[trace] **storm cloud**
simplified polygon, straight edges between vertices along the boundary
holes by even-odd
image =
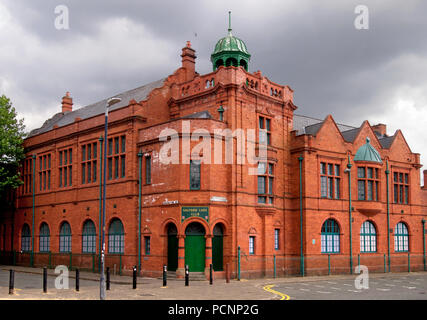
[[[201,74],[211,72],[210,55],[217,40],[225,35],[228,27],[228,10],[232,11],[233,34],[244,40],[251,54],[250,71],[260,71],[273,81],[290,86],[294,91],[295,103],[298,107],[297,113],[323,119],[329,113],[338,122],[358,127],[366,118],[371,124],[386,123],[390,135],[400,128],[413,152],[421,153],[421,161],[426,160],[427,144],[424,133],[427,128],[427,2],[422,0],[394,1],[354,1],[350,0],[310,1],[268,1],[195,1],[42,0],[1,0],[0,5],[0,93],[10,97],[20,116],[24,117],[28,131],[41,126],[44,121],[60,110],[60,100],[66,91],[70,91],[77,108],[169,75],[180,66],[180,50],[189,39],[197,55],[196,70]],[[361,3],[369,8],[369,30],[357,30],[354,25],[357,14],[354,9]],[[69,30],[56,30],[54,23],[57,16],[54,10],[60,4],[69,8]]]

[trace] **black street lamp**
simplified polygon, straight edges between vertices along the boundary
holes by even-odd
[[[106,182],[107,160],[107,150],[108,118],[108,108],[117,103],[121,101],[121,98],[115,97],[109,99],[106,104],[105,112],[104,139],[104,158],[103,185],[103,189],[102,222],[102,233],[101,246],[102,244],[101,251],[101,266],[100,289],[100,300],[105,300],[106,292],[105,277],[104,273],[105,247],[105,223],[106,213],[105,215],[106,207]]]

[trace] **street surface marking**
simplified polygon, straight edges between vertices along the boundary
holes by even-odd
[[[337,282],[329,281],[327,281],[327,283],[332,284],[337,284]]]
[[[339,290],[341,290],[341,288],[331,287],[330,288],[330,289]]]
[[[310,289],[299,288],[301,289],[298,290],[305,291],[310,291]]]
[[[279,300],[289,300],[290,298],[289,296],[281,292],[271,289],[271,288],[275,286],[276,285],[268,285],[263,287],[264,290],[269,292],[280,296],[282,298]]]
[[[389,284],[385,284],[383,285],[393,287],[397,285]]]
[[[404,288],[410,289],[414,289],[417,287],[415,287],[401,286]]]
[[[315,287],[322,288],[324,288],[324,286],[320,285],[315,285]]]
[[[385,291],[389,291],[392,289],[390,289],[376,288],[378,289],[376,290]]]
[[[324,294],[328,294],[332,292],[322,291],[316,291],[317,293]]]

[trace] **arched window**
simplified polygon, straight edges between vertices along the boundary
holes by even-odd
[[[227,62],[225,63],[227,67],[230,66],[232,66],[237,67],[238,65],[237,60],[234,58],[229,58],[225,61]]]
[[[60,236],[59,251],[62,252],[71,252],[71,230],[70,226],[68,222],[63,222],[60,229]]]
[[[96,251],[96,231],[94,223],[90,220],[88,220],[84,223],[83,227],[82,240],[82,252],[85,253],[95,253]]]
[[[114,219],[111,223],[109,227],[108,242],[108,247],[109,253],[124,253],[124,230],[122,222],[118,219]]]
[[[376,231],[375,227],[372,222],[368,221],[366,221],[362,224],[360,232],[360,252],[375,252],[377,251],[376,244]]]
[[[220,66],[224,66],[224,63],[222,59],[219,59],[216,63],[215,67],[216,67],[217,70]]]
[[[335,220],[331,219],[327,219],[324,223],[321,230],[321,252],[324,253],[339,253],[340,249],[339,227]]]
[[[395,251],[398,252],[408,252],[409,250],[409,245],[408,247],[409,241],[409,237],[407,225],[402,222],[400,222],[396,225],[394,233],[395,241]]]
[[[44,221],[40,227],[39,240],[39,251],[42,252],[49,252],[50,250],[50,233],[48,225]]]
[[[30,227],[27,225],[29,224],[24,224],[22,228],[21,239],[21,250],[25,252],[30,251],[31,251],[31,234]]]

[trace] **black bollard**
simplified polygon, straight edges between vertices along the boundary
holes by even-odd
[[[44,267],[43,270],[43,292],[46,293],[47,293],[47,267]]]
[[[163,287],[166,287],[167,285],[167,267],[165,264],[163,267]]]
[[[213,266],[214,265],[210,264],[210,271],[209,282],[211,286],[213,283]]]
[[[75,287],[76,291],[79,291],[79,270],[80,269],[76,268],[76,274]]]
[[[14,270],[10,270],[9,288],[9,294],[14,294]]]
[[[133,289],[136,289],[137,285],[137,270],[135,265],[133,268]]]
[[[188,265],[185,265],[185,286],[189,286],[189,269]]]
[[[225,270],[226,274],[226,283],[229,283],[230,281],[229,266],[228,262],[226,265],[226,272]]]
[[[110,269],[111,268],[107,267],[106,278],[106,290],[110,290]]]

